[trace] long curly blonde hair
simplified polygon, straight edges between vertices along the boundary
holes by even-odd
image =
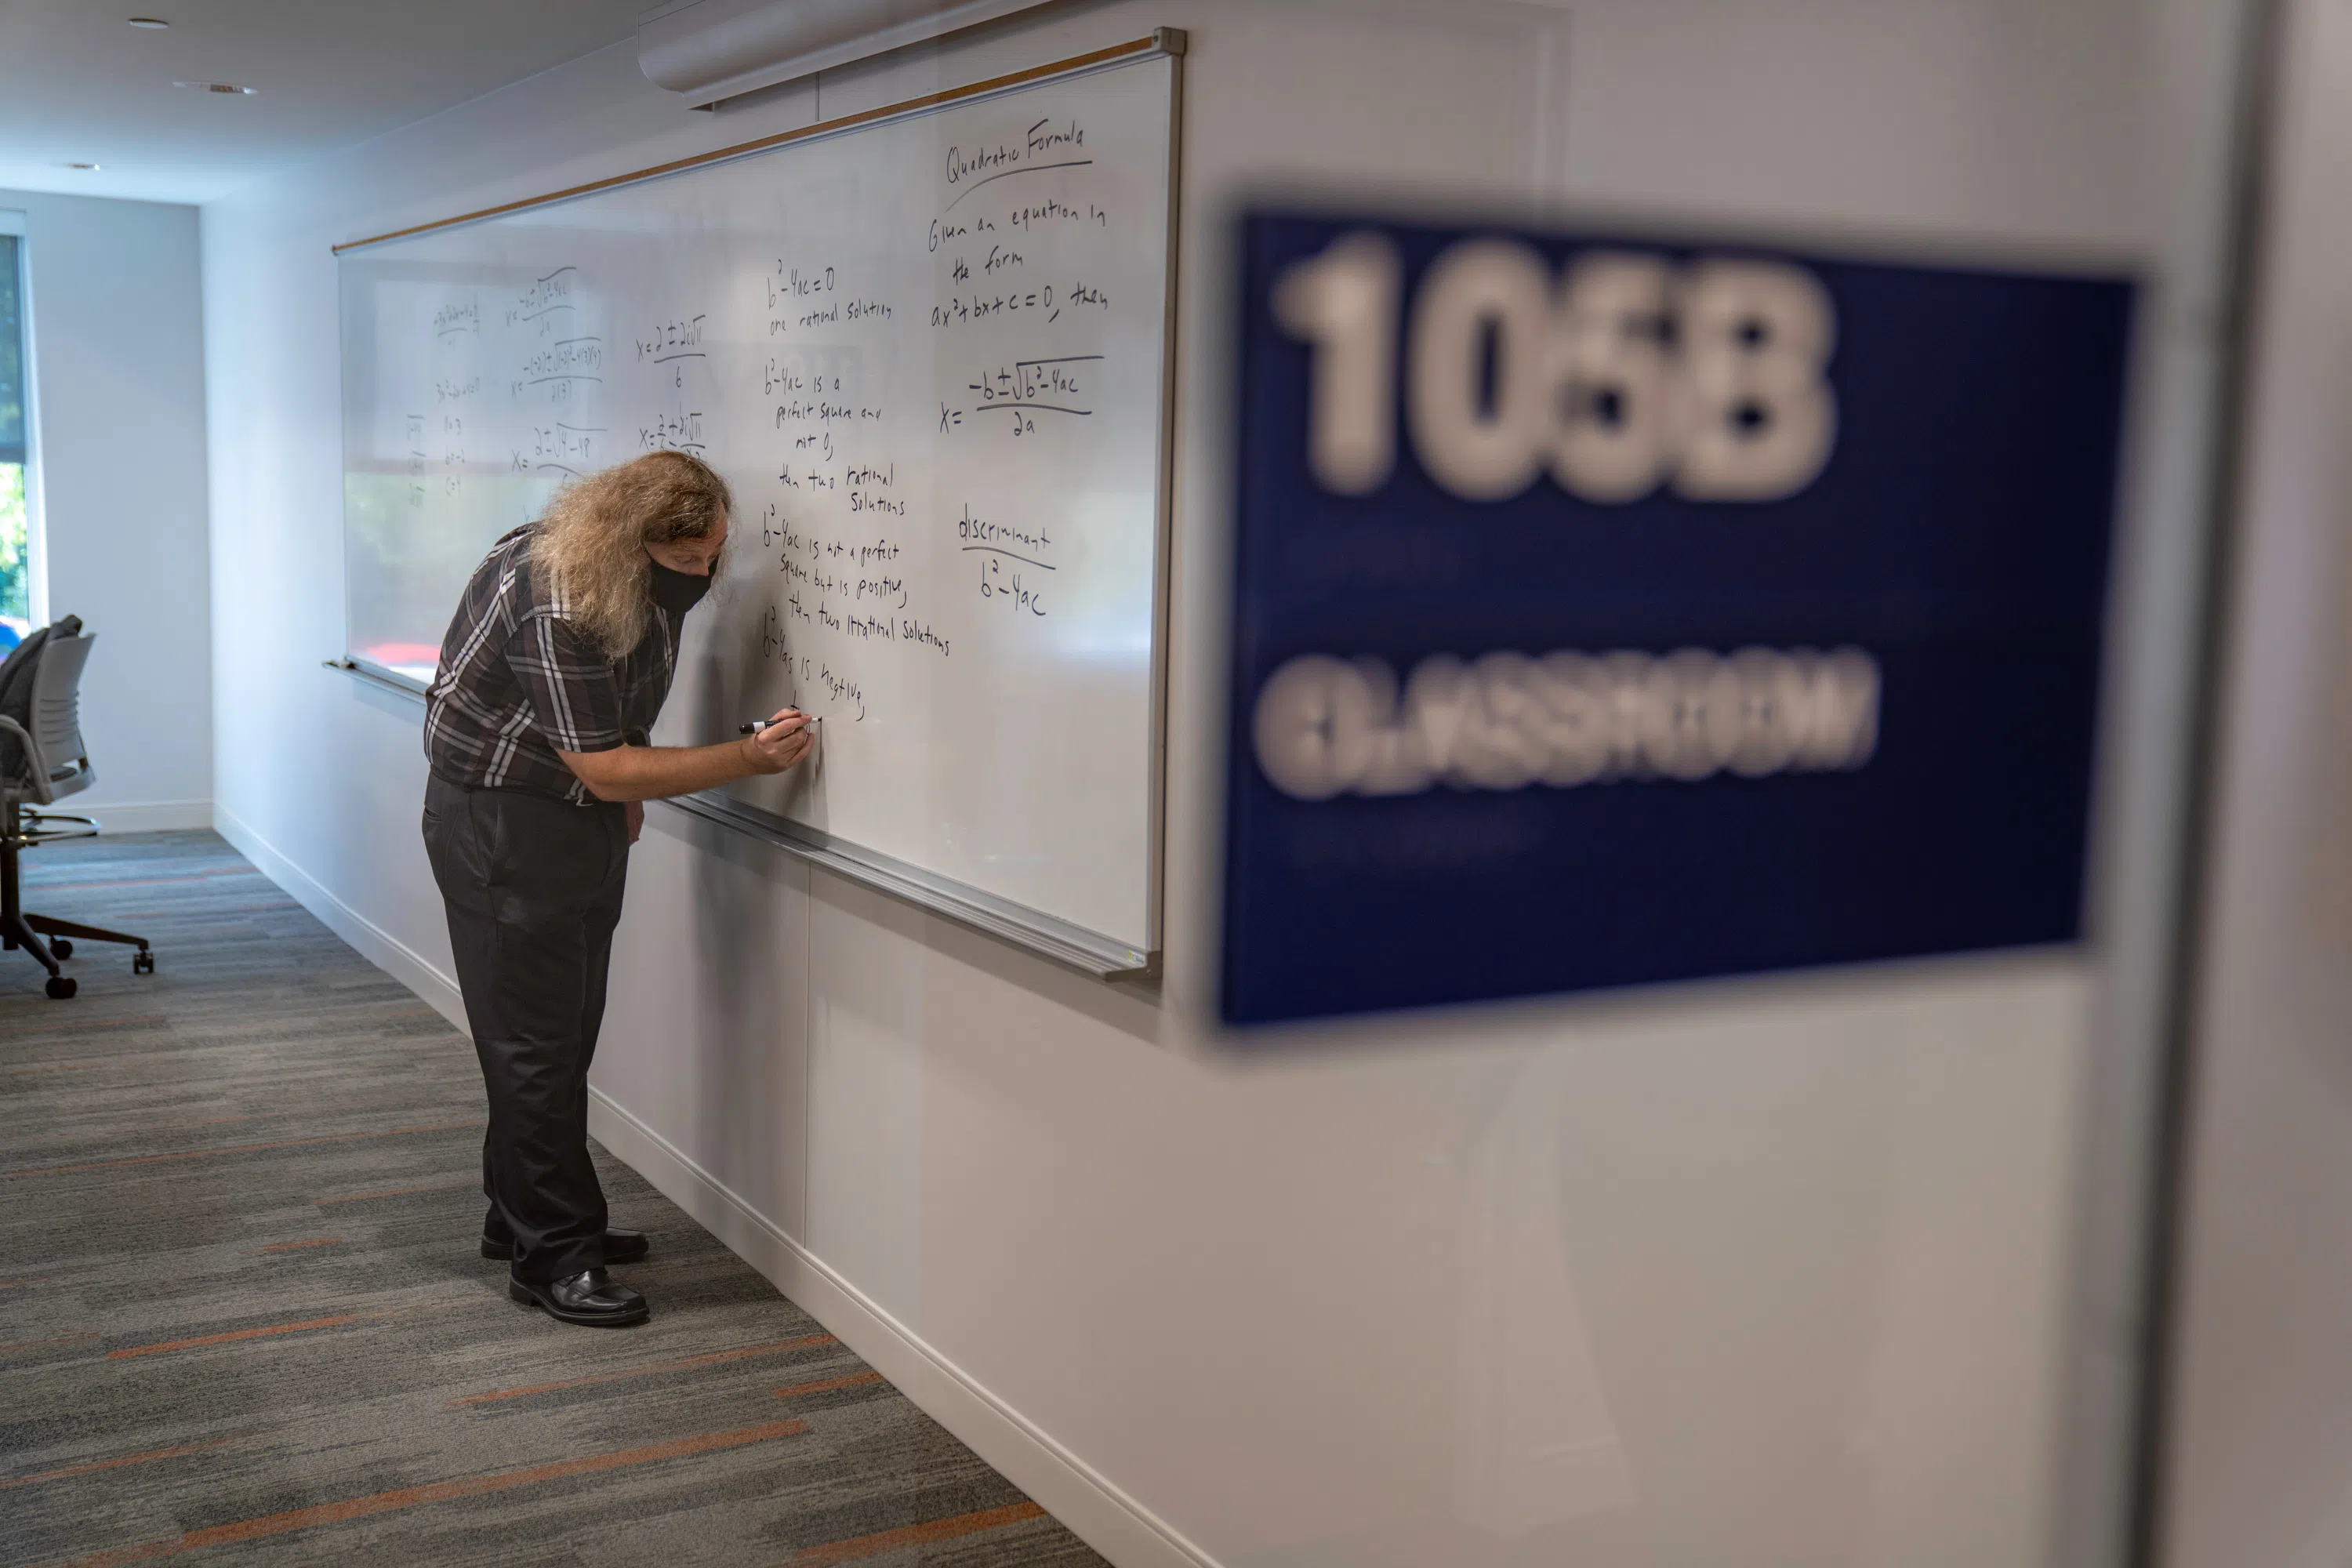
[[[650,563],[646,546],[708,537],[732,508],[727,483],[705,462],[689,454],[667,448],[573,480],[558,492],[538,524],[530,549],[535,582],[563,618],[593,637],[615,658],[641,641],[651,623]]]

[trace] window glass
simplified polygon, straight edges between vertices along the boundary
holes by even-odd
[[[21,238],[0,234],[0,649],[13,646],[26,632],[29,616],[29,559],[26,472],[26,405],[22,297]]]

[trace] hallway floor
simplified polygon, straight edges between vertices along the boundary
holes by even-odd
[[[26,954],[0,952],[0,1563],[512,1564],[1078,1565],[1102,1561],[624,1165],[598,1154],[616,1222],[651,1232],[653,1258],[614,1272],[651,1299],[653,1321],[629,1331],[563,1327],[505,1297],[505,1266],[477,1256],[483,1094],[468,1043],[422,1001],[352,952],[214,834],[113,837],[27,853],[26,902],[35,911],[137,931],[155,944],[158,973],[134,977],[126,950],[86,943],[68,963],[80,996],[52,1003]]]

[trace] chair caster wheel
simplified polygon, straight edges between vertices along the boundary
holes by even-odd
[[[60,960],[70,959],[74,951],[72,942],[68,939],[56,938],[50,940],[49,946],[54,955]]]
[[[152,951],[142,950],[133,954],[133,973],[149,974],[155,973],[155,962]]]
[[[48,998],[59,1000],[69,999],[76,995],[79,983],[74,978],[63,976],[52,976],[47,980],[46,989]]]

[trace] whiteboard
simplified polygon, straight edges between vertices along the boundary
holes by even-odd
[[[728,479],[737,501],[721,579],[688,626],[659,742],[706,743],[788,703],[823,717],[815,759],[785,776],[744,782],[708,806],[977,922],[1132,966],[1158,949],[1160,576],[1165,526],[1176,60],[1161,42],[1118,61],[800,135],[784,144],[341,251],[348,652],[363,666],[423,683],[467,577],[497,536],[536,517],[563,480],[663,447],[698,452]]]

